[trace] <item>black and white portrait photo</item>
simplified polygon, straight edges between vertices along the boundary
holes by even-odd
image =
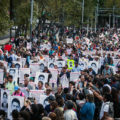
[[[38,78],[38,81],[44,81],[45,80],[45,76],[44,75],[40,75]]]
[[[39,68],[40,68],[40,72],[44,71],[45,66],[44,63],[40,63]]]
[[[1,89],[1,109],[5,110],[7,113],[8,109],[8,104],[9,92],[10,91],[6,90]]]
[[[52,62],[48,62],[48,68],[53,69],[54,69],[54,63]]]
[[[13,76],[13,81],[17,81],[18,79],[18,69],[16,68],[11,68],[8,70],[9,74]]]
[[[20,61],[13,61],[13,62],[15,66],[15,68],[20,69],[22,66],[22,62]]]
[[[8,117],[11,118],[11,114],[13,110],[17,110],[19,112],[23,106],[24,104],[24,97],[18,96],[10,96],[10,98],[8,104]]]
[[[14,67],[19,69],[20,68],[20,64],[18,63],[17,63],[14,65],[16,66]]]
[[[94,61],[90,61],[89,65],[97,74],[98,72],[98,67],[99,69],[98,62]]]
[[[47,81],[48,83],[48,73],[37,72],[36,75],[35,79],[35,83],[38,84],[39,81],[41,81],[45,84]]]
[[[61,68],[65,66],[65,61],[56,61],[56,64],[58,68]]]

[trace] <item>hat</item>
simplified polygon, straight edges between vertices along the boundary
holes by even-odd
[[[51,94],[48,98],[48,100],[53,101],[55,100],[55,97],[52,95]]]
[[[14,89],[16,91],[19,89],[21,89],[17,86],[15,86]]]

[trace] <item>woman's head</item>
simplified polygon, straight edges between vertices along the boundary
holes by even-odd
[[[94,102],[94,95],[92,94],[88,94],[86,97],[87,101],[90,102]]]
[[[56,101],[54,101],[50,103],[50,108],[53,112],[58,106],[58,105]]]
[[[57,120],[64,120],[63,111],[58,108],[56,108],[55,111],[54,111],[57,117]]]

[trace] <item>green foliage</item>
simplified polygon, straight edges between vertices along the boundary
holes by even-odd
[[[0,3],[0,35],[1,35],[5,34],[6,30],[7,32],[10,27],[11,27],[12,23],[11,21],[10,23],[9,12],[9,7],[7,3],[10,1],[8,0],[1,0]]]

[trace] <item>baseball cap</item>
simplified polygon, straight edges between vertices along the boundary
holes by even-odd
[[[55,100],[55,97],[52,95],[51,94],[48,98],[48,100],[53,101]]]
[[[21,89],[17,86],[15,86],[14,89],[16,91],[19,89]]]

